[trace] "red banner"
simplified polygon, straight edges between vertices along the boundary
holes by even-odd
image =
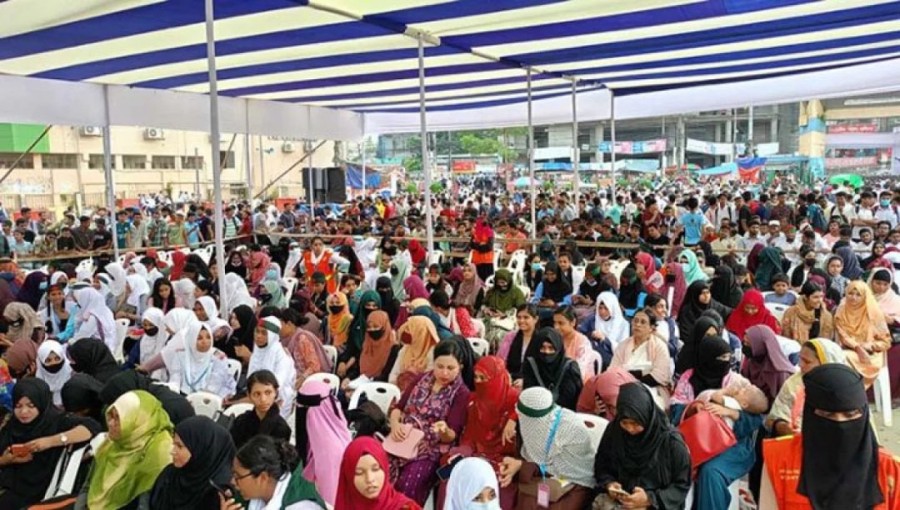
[[[454,160],[452,163],[452,173],[475,173],[476,169],[476,162],[473,160]]]
[[[744,183],[752,183],[756,184],[759,183],[760,177],[760,173],[761,167],[757,166],[749,168],[745,169],[741,168],[740,167],[739,172],[740,181]]]

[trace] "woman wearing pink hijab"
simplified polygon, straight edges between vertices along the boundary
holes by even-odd
[[[249,284],[251,293],[255,292],[265,277],[271,263],[270,257],[264,251],[252,251],[249,257]]]
[[[327,383],[315,380],[308,380],[302,385],[296,398],[296,448],[300,457],[305,463],[303,476],[315,485],[322,498],[330,505],[335,505],[340,475],[339,467],[345,450],[352,439],[347,422],[341,410],[340,404]]]
[[[584,385],[577,402],[576,407],[576,412],[599,415],[611,421],[616,417],[616,404],[620,387],[631,382],[638,382],[636,378],[622,367],[610,367],[608,370],[589,379]]]
[[[665,272],[664,283],[660,291],[661,294],[669,305],[670,313],[673,318],[677,318],[681,306],[685,297],[687,287],[686,282],[681,264],[674,262],[670,262],[665,265]]]
[[[663,286],[664,280],[662,274],[657,271],[654,257],[650,254],[645,252],[639,252],[635,257],[636,268],[637,274],[640,278],[645,289],[648,293],[658,293]]]

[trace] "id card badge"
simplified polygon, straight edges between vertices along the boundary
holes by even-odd
[[[549,508],[550,504],[550,488],[548,484],[544,483],[538,483],[537,500],[537,506],[540,508]]]

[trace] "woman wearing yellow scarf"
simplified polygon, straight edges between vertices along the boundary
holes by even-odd
[[[151,490],[159,474],[171,461],[172,437],[173,425],[158,400],[145,391],[138,390],[123,394],[107,409],[106,416],[109,432],[106,440],[96,453],[88,490],[88,507],[92,510],[114,510],[124,507],[137,498]]]

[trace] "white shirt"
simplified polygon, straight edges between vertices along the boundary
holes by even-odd
[[[878,206],[874,214],[875,221],[888,221],[891,225],[891,229],[895,229],[900,221],[900,211],[895,210],[893,206],[889,206],[885,208]]]
[[[871,221],[875,219],[873,211],[864,207],[860,206],[858,211],[854,211],[856,212],[855,218],[861,220],[866,220]],[[874,227],[864,226],[854,226],[853,228],[852,239],[860,239],[860,232],[863,228],[867,228],[872,231],[874,230]],[[853,220],[848,219],[849,222]]]

